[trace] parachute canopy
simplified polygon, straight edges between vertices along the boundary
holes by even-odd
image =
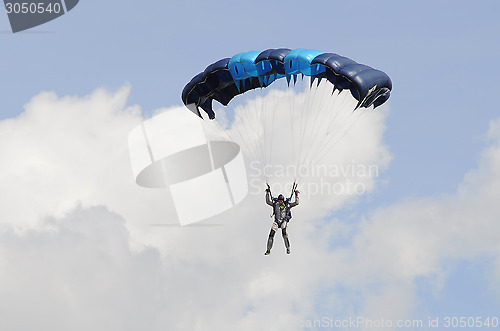
[[[236,96],[252,89],[269,87],[276,80],[285,78],[289,84],[297,82],[297,75],[310,76],[311,86],[317,78],[317,85],[323,80],[329,81],[333,86],[333,91],[349,90],[352,95],[357,101],[356,109],[360,107],[368,108],[372,106],[375,108],[381,105],[389,98],[392,87],[392,82],[388,75],[381,71],[356,62],[346,57],[333,53],[324,53],[320,51],[308,49],[298,49],[292,50],[284,48],[270,49],[261,52],[252,51],[238,54],[230,58],[224,58],[210,65],[202,72],[194,77],[184,88],[182,92],[182,100],[191,110],[201,117],[199,110],[201,108],[207,113],[210,119],[215,119],[215,114],[212,107],[212,101],[215,100],[226,106]]]
[[[224,58],[210,65],[187,84],[182,91],[182,99],[187,108],[200,117],[215,119],[213,99],[225,106],[216,108],[218,115],[216,121],[203,121],[208,125],[218,125],[227,132],[230,139],[240,145],[252,171],[251,177],[258,177],[266,181],[287,183],[317,176],[302,170],[321,165],[319,161],[331,164],[334,153],[330,153],[343,138],[349,135],[351,129],[361,116],[387,101],[393,86],[388,74],[334,53],[324,53],[318,50],[277,48],[261,52],[255,51],[240,53],[230,58]]]

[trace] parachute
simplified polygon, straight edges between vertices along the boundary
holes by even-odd
[[[360,116],[368,110],[377,108],[388,100],[393,86],[388,74],[334,53],[324,53],[318,50],[277,48],[261,52],[255,51],[240,53],[230,58],[224,58],[210,65],[202,72],[192,78],[182,91],[182,101],[193,113],[203,118],[216,119],[216,110],[220,126],[229,133],[230,138],[240,144],[244,153],[250,160],[258,162],[262,177],[265,182],[278,176],[268,171],[271,164],[294,165],[296,170],[305,164],[316,162],[326,155],[346,134]],[[214,110],[213,99],[225,107]],[[299,176],[296,171],[294,181]]]

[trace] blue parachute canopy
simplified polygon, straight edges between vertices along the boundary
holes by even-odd
[[[324,53],[318,50],[302,49],[291,50],[284,48],[270,49],[261,52],[252,51],[238,54],[230,58],[222,59],[210,65],[201,73],[192,78],[182,91],[182,100],[185,105],[195,105],[192,109],[201,117],[199,108],[203,109],[212,120],[216,117],[212,107],[212,101],[216,100],[226,106],[235,96],[256,88],[265,88],[271,84],[277,79],[286,78],[289,84],[293,80],[295,84],[298,75],[311,76],[311,84],[316,79],[320,80],[325,79],[333,85],[333,91],[349,90],[358,103],[356,108],[361,107],[368,108],[372,106],[377,107],[384,103],[389,97],[392,86],[391,80],[387,74],[334,53]]]

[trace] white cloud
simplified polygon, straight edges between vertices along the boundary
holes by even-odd
[[[282,240],[278,234],[272,255],[266,259],[263,254],[271,221],[263,195],[250,195],[243,203],[212,222],[218,222],[225,225],[186,228],[148,225],[173,223],[172,206],[167,191],[139,188],[133,181],[126,147],[128,132],[142,120],[139,108],[125,105],[129,89],[125,88],[113,93],[99,90],[84,98],[62,97],[46,92],[34,97],[20,116],[0,123],[2,159],[8,160],[0,165],[0,180],[3,186],[0,208],[3,229],[2,262],[3,288],[2,305],[9,308],[9,326],[28,327],[29,321],[19,322],[16,318],[24,308],[21,302],[7,300],[20,291],[25,300],[34,293],[44,302],[44,314],[34,315],[40,329],[65,330],[72,323],[82,329],[101,318],[105,330],[124,330],[126,324],[142,323],[152,329],[202,329],[218,327],[224,330],[238,325],[240,329],[270,328],[277,330],[296,325],[298,313],[313,309],[316,283],[330,267],[321,264],[328,238],[326,232],[315,234],[314,225],[304,221],[308,209],[314,215],[315,206],[299,208],[289,230],[294,254],[285,256]],[[32,312],[41,306],[41,302],[35,300],[29,306]],[[65,317],[58,327],[53,321],[59,316]],[[262,323],[267,318],[273,319],[272,326]],[[16,259],[22,262],[20,268],[14,268]]]
[[[0,236],[0,245],[4,261],[0,268],[1,316],[3,328],[10,330],[135,330],[143,328],[151,329],[157,311],[165,306],[165,298],[160,288],[162,274],[161,257],[155,249],[143,249],[140,253],[130,251],[129,238],[122,218],[102,207],[83,208],[78,206],[74,211],[60,219],[49,218],[43,221],[44,229],[26,231],[22,236],[10,231],[4,231]]]
[[[123,136],[141,116],[138,107],[124,107],[129,88],[124,88],[113,94],[100,90],[85,98],[71,97],[58,98],[54,93],[46,92],[37,95],[26,105],[25,110],[19,117],[0,122],[0,149],[3,161],[0,167],[0,180],[4,188],[0,194],[0,208],[2,212],[2,223],[18,225],[31,225],[43,215],[60,215],[74,207],[78,200],[89,204],[107,202],[115,198],[120,187],[125,187],[130,181],[129,168],[119,165],[127,148],[126,142],[121,141]],[[113,192],[108,191],[113,186]]]
[[[500,210],[496,199],[500,193],[500,142],[498,138],[500,132],[497,120],[492,122],[489,137],[493,139],[491,145],[484,150],[479,161],[478,168],[467,173],[463,182],[459,185],[456,193],[451,195],[406,199],[384,208],[380,208],[356,226],[357,232],[351,239],[352,245],[343,250],[336,250],[332,254],[340,263],[344,276],[334,279],[348,288],[361,291],[364,295],[357,313],[373,317],[382,316],[389,318],[413,318],[421,308],[417,292],[417,279],[424,277],[435,285],[428,291],[437,291],[428,295],[435,296],[446,283],[448,277],[454,277],[450,272],[450,266],[460,262],[486,258],[496,265],[500,259],[500,245],[498,239],[500,228],[498,217]],[[488,285],[494,291],[499,276],[492,274],[486,277],[495,279]],[[478,302],[470,300],[470,308],[476,306]],[[491,268],[482,271],[489,274]]]
[[[127,135],[142,119],[138,107],[126,105],[129,89],[125,88],[113,93],[99,90],[86,97],[59,97],[52,93],[43,93],[33,98],[19,117],[0,122],[0,181],[2,188],[0,199],[1,228],[0,237],[0,320],[12,330],[36,329],[41,330],[208,330],[291,330],[304,318],[327,314],[341,316],[360,314],[400,318],[413,315],[416,307],[415,279],[419,277],[437,278],[446,272],[443,262],[456,259],[473,259],[484,254],[497,257],[499,228],[497,222],[500,154],[498,121],[492,123],[490,134],[493,144],[484,151],[477,169],[469,173],[455,195],[405,200],[379,210],[353,225],[337,219],[322,219],[330,212],[355,202],[356,196],[318,196],[314,199],[303,199],[290,224],[291,256],[285,254],[281,236],[277,233],[273,253],[267,257],[263,256],[271,219],[263,195],[250,195],[237,207],[210,221],[221,225],[190,227],[165,226],[176,222],[167,191],[141,188],[134,184],[128,158]],[[391,159],[382,140],[385,118],[383,112],[374,112],[353,129],[353,135],[341,143],[331,162],[378,164],[383,172]],[[373,191],[380,178],[357,178]]]

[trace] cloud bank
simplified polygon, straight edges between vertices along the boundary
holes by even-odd
[[[139,188],[134,182],[128,158],[127,135],[142,119],[139,106],[127,106],[128,86],[114,92],[98,90],[85,97],[61,97],[49,91],[33,97],[19,117],[0,122],[0,183],[0,318],[6,330],[215,330],[293,330],[307,327],[305,321],[328,316],[342,318],[361,315],[389,319],[413,318],[422,312],[416,283],[423,278],[437,284],[430,291],[438,291],[451,276],[448,266],[458,261],[487,257],[497,269],[486,270],[494,290],[500,276],[498,205],[496,201],[500,190],[500,120],[492,121],[488,134],[489,140],[475,169],[466,174],[454,194],[437,197],[407,198],[375,210],[361,219],[348,221],[335,217],[334,210],[355,205],[358,195],[319,195],[314,199],[304,199],[296,209],[289,230],[293,254],[286,256],[280,236],[276,236],[273,254],[263,257],[271,219],[262,194],[251,194],[239,205],[204,226],[177,227],[168,191]],[[347,165],[351,163],[377,164],[383,172],[389,165],[390,155],[383,141],[385,114],[379,111],[353,128],[352,136],[342,141],[332,162]],[[379,177],[357,178],[368,187],[367,194],[382,184]]]

